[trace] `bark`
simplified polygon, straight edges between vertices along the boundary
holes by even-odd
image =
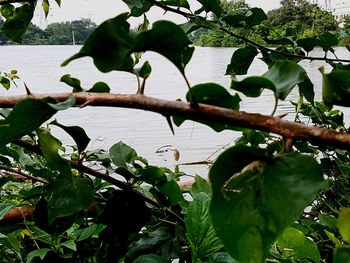
[[[268,116],[255,113],[250,113],[235,111],[229,109],[203,104],[190,105],[189,103],[178,101],[172,101],[154,98],[138,94],[134,95],[98,93],[83,93],[37,94],[32,95],[0,97],[0,107],[5,108],[11,108],[19,101],[29,97],[40,99],[47,97],[51,97],[59,101],[64,101],[70,96],[76,97],[76,106],[95,106],[116,107],[131,108],[155,112],[164,115],[165,117],[174,116],[181,116],[191,120],[210,120],[219,123],[231,124],[238,127],[254,129],[271,132],[282,136],[296,140],[305,140],[317,145],[327,145],[345,149],[350,149],[350,134],[312,126],[284,120],[278,117]]]

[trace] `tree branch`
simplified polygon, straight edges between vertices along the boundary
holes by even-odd
[[[179,101],[172,101],[154,98],[141,95],[134,95],[98,93],[82,93],[36,94],[29,96],[14,96],[0,97],[0,107],[7,108],[11,108],[19,101],[29,97],[40,99],[47,97],[51,97],[59,101],[65,101],[71,95],[75,96],[76,100],[76,106],[84,105],[93,106],[118,107],[138,109],[154,112],[167,116],[181,116],[193,120],[202,120],[233,125],[239,127],[254,129],[271,132],[287,138],[306,140],[317,145],[328,145],[350,150],[350,134],[306,125],[294,122],[286,121],[278,117],[268,116],[255,113],[250,113],[235,111],[229,109],[203,104],[198,104],[198,106],[192,106],[188,103]]]

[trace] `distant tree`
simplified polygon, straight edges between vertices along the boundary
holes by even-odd
[[[48,43],[46,31],[42,29],[35,25],[31,23],[30,23],[28,28],[23,38],[22,43],[22,44],[27,45],[43,45]]]
[[[306,37],[313,36],[327,32],[336,30],[338,26],[337,22],[331,13],[326,11],[322,10],[319,5],[311,3],[305,0],[281,0],[281,7],[273,10],[268,13],[268,18],[267,27],[271,29],[278,30],[290,28],[294,28],[296,33],[300,37]]]
[[[48,44],[55,45],[65,45],[72,44],[72,36],[71,23],[69,22],[62,22],[58,23],[55,23],[49,24],[45,31],[47,31],[46,32],[48,36]]]
[[[71,28],[73,33],[74,31],[75,40],[76,44],[83,44],[84,42],[87,38],[90,33],[96,28],[96,24],[90,19],[86,19],[85,17],[85,19],[73,21],[71,23]]]

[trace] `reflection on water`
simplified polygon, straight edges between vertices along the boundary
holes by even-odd
[[[138,110],[114,108],[96,108],[86,107],[82,109],[70,109],[59,113],[54,117],[65,125],[81,125],[92,140],[91,148],[102,147],[108,148],[113,144],[121,140],[135,148],[139,154],[145,157],[152,163],[173,168],[176,163],[183,163],[200,161],[204,160],[218,149],[233,142],[239,133],[231,131],[216,133],[203,125],[187,121],[180,127],[175,129],[175,137],[171,132],[164,117],[153,113]],[[74,61],[66,67],[61,68],[60,64],[80,48],[76,46],[0,46],[1,61],[0,70],[3,71],[17,69],[21,78],[27,85],[33,93],[48,92],[69,92],[71,88],[58,81],[63,74],[70,74],[82,81],[82,87],[89,89],[96,81],[103,81],[108,83],[114,93],[135,93],[137,82],[132,74],[120,72],[114,72],[103,74],[97,71],[89,57]],[[216,82],[228,88],[230,84],[230,76],[225,76],[226,66],[230,61],[234,48],[196,48],[193,59],[185,70],[192,85],[200,83]],[[173,100],[180,98],[184,100],[187,89],[185,82],[174,66],[164,58],[154,53],[146,53],[142,59],[149,60],[152,67],[152,74],[147,82],[146,95]],[[241,105],[241,109],[248,112],[256,112],[264,114],[271,114],[273,107],[273,101],[270,93],[266,90],[259,99],[244,99]],[[310,62],[302,62],[302,66],[309,72],[311,78],[317,85],[316,91],[318,100],[320,98],[321,76],[318,69],[323,63],[314,61]],[[280,104],[277,114],[289,113],[286,118],[293,119],[293,109],[289,101],[297,99],[297,90]],[[264,73],[267,69],[264,63],[257,58],[247,74],[258,75]],[[206,173],[207,168],[203,166],[182,166],[182,170],[202,174]],[[156,150],[166,145],[171,149],[177,149],[180,153],[180,158],[178,162],[175,161],[171,150],[156,154]],[[54,135],[68,143],[73,143],[65,134],[54,128]],[[23,88],[15,89],[8,92],[2,90],[0,95],[17,94],[24,94]],[[344,55],[346,51],[341,48],[338,52]]]

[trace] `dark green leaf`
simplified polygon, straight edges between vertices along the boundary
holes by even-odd
[[[300,93],[305,97],[305,99],[313,105],[314,103],[315,92],[314,91],[314,86],[312,82],[308,76],[306,74],[305,77],[304,81],[303,81],[298,84]]]
[[[55,219],[62,217],[69,216],[75,214],[81,210],[89,208],[93,200],[94,195],[94,191],[93,186],[90,180],[84,178],[78,177],[65,176],[57,178],[54,182],[50,183],[45,193],[45,198],[47,202],[48,216],[48,223],[52,224]]]
[[[156,253],[160,256],[169,260],[172,258],[176,258],[181,251],[181,248],[176,239],[176,238],[170,229],[165,227],[160,227],[155,230],[151,232],[144,232],[141,236],[139,240],[133,243],[129,248],[128,252],[125,257],[125,262],[135,262],[134,260],[142,255],[146,255],[152,253]]]
[[[332,46],[337,46],[339,44],[338,39],[335,35],[329,32],[326,32],[319,36],[321,43],[320,47],[321,46],[325,52],[329,51],[333,52]]]
[[[79,79],[73,77],[69,74],[66,74],[61,77],[60,81],[72,87],[73,87],[73,92],[82,92],[83,90],[82,86],[81,88],[81,83]]]
[[[254,26],[259,25],[264,21],[267,20],[267,16],[264,11],[260,8],[250,8],[245,15],[246,17],[245,21],[248,26],[250,27]]]
[[[257,49],[254,47],[250,46],[246,46],[246,47],[238,49],[233,53],[230,64],[227,66],[226,75],[243,75],[247,74],[247,72],[255,57],[258,53]]]
[[[305,81],[307,75],[305,70],[300,66],[296,63],[291,61],[278,61],[262,76],[270,80],[275,84],[276,88],[276,94],[278,98],[284,100],[294,87],[299,84]]]
[[[126,21],[127,17],[127,14],[122,14],[112,19],[110,19],[104,22],[93,31],[85,42],[83,47],[79,52],[63,62],[62,66],[64,66],[71,62],[71,61],[82,57],[89,56],[93,58],[95,66],[102,72],[109,72],[113,70],[118,70],[132,72],[134,62],[130,54],[135,41],[132,33],[130,33],[130,24]]]
[[[210,170],[209,176],[212,183],[213,194],[210,212],[216,232],[230,255],[239,262],[263,262],[271,245],[286,227],[298,219],[305,209],[315,197],[318,191],[325,186],[321,169],[315,160],[311,157],[295,153],[287,154],[270,159],[262,149],[252,148],[237,145],[221,154]]]
[[[137,258],[137,259],[132,262],[134,263],[167,263],[168,261],[168,260],[164,258],[157,255],[151,254],[147,255],[143,255]]]
[[[76,101],[75,97],[76,96],[72,95],[66,100],[61,102],[58,102],[49,97],[45,99],[49,106],[50,106],[54,109],[58,111],[65,110],[69,108],[70,108],[75,105]]]
[[[53,116],[57,112],[46,103],[42,101],[33,99],[25,99],[25,100],[18,102],[9,115],[5,120],[0,120],[0,145],[4,145],[17,139],[33,131],[39,127],[43,123]]]
[[[126,168],[127,170],[127,164],[129,164],[136,160],[138,156],[135,150],[122,142],[118,142],[118,143],[113,145],[110,149],[109,151],[110,157],[112,161],[116,166]]]
[[[124,3],[127,4],[130,10],[130,15],[136,17],[138,17],[142,15],[148,11],[152,6],[152,5],[149,1],[141,0],[123,0]]]
[[[239,110],[239,105],[240,99],[238,95],[236,94],[233,96],[223,87],[215,83],[208,83],[204,84],[199,84],[191,88],[191,90],[187,93],[186,98],[189,102],[193,97],[197,103],[202,103],[222,107],[234,110]],[[209,126],[213,129],[218,132],[222,131],[226,129],[237,129],[237,128],[227,124],[222,124],[211,121],[199,119],[194,120]],[[173,119],[174,123],[179,126],[187,119],[180,117],[174,116]]]
[[[158,21],[154,23],[151,30],[145,32],[141,32],[136,39],[136,43],[135,47],[133,51],[138,52],[153,51],[158,53],[169,59],[173,63],[174,63],[179,70],[183,73],[185,68],[187,64],[190,60],[193,54],[194,48],[189,46],[191,43],[182,29],[177,25],[171,22],[167,21]]]
[[[322,44],[320,39],[316,38],[309,37],[307,38],[299,39],[297,42],[297,44],[303,48],[306,52],[308,52],[312,51],[315,47],[320,46]]]
[[[11,84],[11,83],[9,79],[5,77],[0,77],[0,84],[7,90],[10,88]]]
[[[216,253],[209,258],[208,263],[236,263],[236,261],[232,259],[232,258],[228,253],[224,252],[220,252]]]
[[[64,242],[59,244],[61,246],[62,248],[62,246],[74,251],[77,251],[76,245],[74,241],[75,240],[68,240]]]
[[[135,69],[135,74],[136,74],[140,77],[146,79],[149,77],[152,71],[152,68],[148,61],[146,61],[142,66],[141,68]]]
[[[201,27],[197,25],[197,24],[192,21],[189,21],[185,23],[179,25],[185,33],[186,35],[191,33],[195,31]]]
[[[98,235],[105,227],[104,225],[100,224],[92,224],[86,228],[82,229],[78,237],[77,242],[85,240],[90,238],[94,236],[94,235]]]
[[[208,12],[212,12],[218,17],[220,17],[222,12],[221,2],[218,0],[198,0],[202,5],[204,9],[204,11]]]
[[[306,237],[304,233],[295,228],[289,227],[283,231],[282,235],[279,236],[277,240],[277,246],[279,250],[284,255],[292,260],[298,261],[303,259],[312,260],[312,262],[320,262],[320,253],[317,247],[316,243]]]
[[[82,128],[78,126],[65,126],[61,124],[56,121],[54,121],[49,124],[51,124],[61,128],[69,134],[74,140],[77,146],[79,153],[82,153],[86,148],[90,141],[90,139],[87,135],[83,128]]]
[[[0,220],[4,218],[4,216],[15,206],[12,204],[0,203]]]
[[[52,136],[48,130],[43,128],[37,130],[37,134],[39,138],[39,145],[42,152],[44,156],[52,170],[56,170],[60,172],[62,175],[66,175],[68,176],[72,174],[70,165],[62,159],[58,152],[59,152],[60,148],[62,144],[59,140]]]
[[[233,15],[229,15],[222,18],[222,20],[228,24],[229,25],[236,28],[239,27],[243,27],[244,25],[245,19],[246,21],[246,16],[245,16],[242,14],[235,14]]]
[[[335,251],[333,259],[333,263],[349,263],[350,261],[350,248],[337,248]]]
[[[94,84],[92,88],[88,90],[88,92],[99,93],[109,93],[110,91],[110,87],[104,82],[98,82]]]
[[[34,259],[38,257],[42,260],[43,260],[48,252],[52,250],[51,249],[43,248],[39,249],[33,251],[28,254],[26,259],[26,263],[31,263]]]
[[[231,88],[238,91],[242,92],[245,95],[249,97],[259,97],[264,89],[268,89],[274,91],[272,92],[276,92],[276,87],[274,83],[270,79],[263,77],[256,76],[252,76],[244,79],[240,81],[238,81],[234,78],[232,79],[231,84]]]
[[[4,24],[3,23],[2,31],[8,38],[16,42],[20,42],[22,39],[28,27],[30,22],[33,17],[34,11],[34,5],[32,4],[24,3],[24,4],[16,8],[12,16],[7,18]]]
[[[153,166],[149,166],[139,171],[140,176],[141,174],[142,181],[146,182],[150,184],[155,185],[162,184],[167,182],[167,177],[166,177],[164,169],[157,167]]]
[[[163,1],[164,3],[165,4],[171,6],[179,7],[183,7],[189,9],[190,7],[190,6],[187,0],[167,0]]]
[[[214,253],[219,251],[223,246],[216,234],[213,227],[211,219],[209,215],[209,208],[210,200],[209,196],[205,193],[200,193],[194,197],[194,199],[189,206],[186,213],[185,222],[187,231],[187,235],[191,248],[192,255],[192,259],[195,263],[198,260],[203,260],[213,255]]]
[[[323,76],[322,93],[323,102],[328,106],[337,105],[343,106],[347,107],[350,106],[350,71],[344,70],[332,70],[332,72],[327,74],[325,73],[323,68],[319,68]]]

